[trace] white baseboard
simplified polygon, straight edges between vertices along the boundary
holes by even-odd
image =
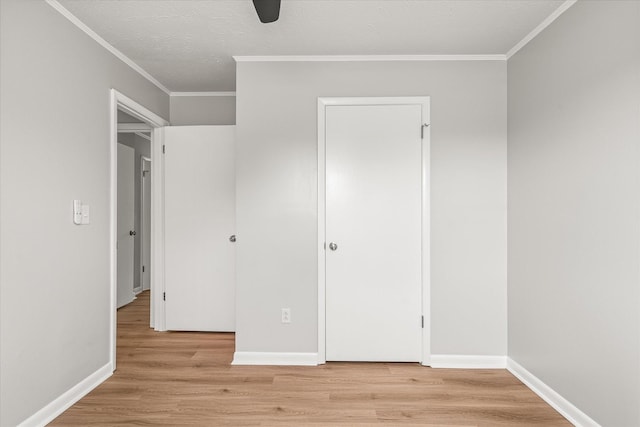
[[[132,293],[129,299],[122,303],[117,306],[117,309],[119,309],[131,303],[137,299],[136,295]]]
[[[556,410],[570,422],[578,427],[600,427],[600,425],[558,393],[512,359],[508,357],[507,364],[507,369],[516,377],[535,393]]]
[[[507,366],[507,356],[468,355],[438,355],[432,354],[430,367],[435,368],[471,369],[505,369]]]
[[[40,427],[46,425],[103,382],[112,375],[113,371],[111,363],[108,363],[90,375],[57,398],[21,423],[17,427]]]
[[[298,353],[260,352],[235,352],[232,365],[272,365],[295,366],[314,366],[318,365],[318,353]]]

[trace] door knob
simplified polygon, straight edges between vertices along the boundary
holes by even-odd
[[[130,236],[134,236],[136,235],[136,231],[130,230],[129,233]]]
[[[232,242],[236,242],[236,235],[232,235],[229,237],[229,241]]]
[[[329,248],[333,251],[337,250],[338,246],[336,243],[332,242],[329,244]]]

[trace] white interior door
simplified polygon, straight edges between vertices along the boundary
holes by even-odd
[[[166,326],[168,330],[213,331],[235,331],[235,249],[230,237],[235,231],[235,126],[186,126],[165,128],[165,281],[166,301],[165,306]]]
[[[118,237],[117,246],[117,307],[119,308],[133,301],[135,297],[133,290],[134,286],[134,199],[134,171],[135,153],[134,149],[118,143],[117,176],[117,233]]]
[[[343,105],[327,106],[325,115],[326,174],[326,360],[341,361],[422,361],[422,250],[422,147],[421,140],[422,110],[420,104],[408,105]]]
[[[150,255],[151,217],[151,160],[143,157],[141,161],[142,178],[141,189],[142,189],[141,204],[141,273],[141,282],[143,290],[150,290],[150,269],[151,259]]]

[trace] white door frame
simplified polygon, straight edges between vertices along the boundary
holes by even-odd
[[[318,245],[317,249],[318,253],[318,364],[326,364],[326,257],[325,246],[326,224],[325,182],[326,178],[326,162],[325,115],[327,106],[406,105],[422,105],[422,143],[422,311],[424,318],[424,324],[422,336],[422,365],[430,366],[431,361],[430,336],[430,166],[430,97],[426,96],[414,97],[372,97],[318,98]]]
[[[164,287],[162,225],[163,221],[162,196],[163,186],[162,173],[162,136],[161,127],[169,125],[169,122],[123,94],[114,89],[110,89],[110,210],[109,214],[110,240],[110,344],[111,351],[110,360],[112,370],[116,369],[117,307],[117,161],[117,135],[118,131],[117,116],[118,109],[144,122],[152,127],[151,148],[151,158],[157,160],[152,163],[151,186],[152,195],[151,208],[151,257],[152,261],[151,276],[151,285],[152,305],[156,310],[155,330],[160,330],[164,329],[163,314],[157,316],[163,309],[161,294]]]

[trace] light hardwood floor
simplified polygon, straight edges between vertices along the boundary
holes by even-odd
[[[432,369],[415,364],[377,363],[331,363],[316,367],[255,367],[230,365],[234,349],[234,334],[222,333],[153,332],[149,327],[149,296],[147,292],[138,296],[137,300],[118,311],[117,370],[114,375],[69,409],[50,424],[56,426],[218,426],[306,426],[432,426],[571,426],[568,422],[508,372],[504,370],[462,370]]]

